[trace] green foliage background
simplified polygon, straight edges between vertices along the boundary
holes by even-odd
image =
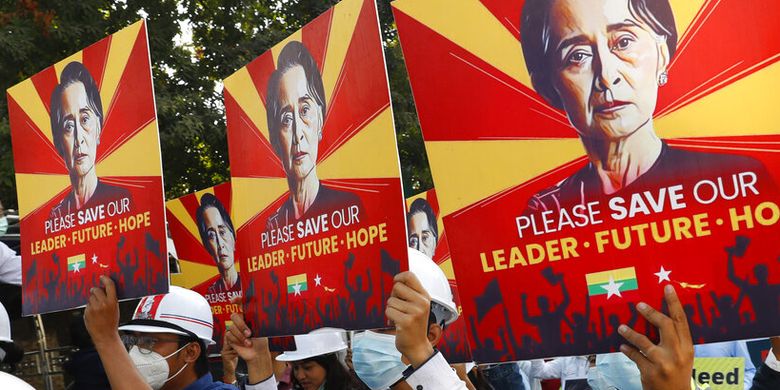
[[[1,0],[0,5],[0,90],[5,90],[71,54],[134,22],[143,16],[147,17],[162,152],[166,197],[170,199],[229,180],[229,167],[221,80],[234,72],[336,3],[332,0],[288,0],[256,1],[221,0],[130,0],[122,1],[94,0]],[[377,0],[389,75],[405,192],[407,197],[433,186],[406,71],[388,0]],[[4,92],[0,101],[0,199],[7,208],[16,208],[17,204],[6,96]],[[179,36],[191,29],[192,43],[183,43]]]

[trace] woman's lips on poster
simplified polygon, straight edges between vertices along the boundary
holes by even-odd
[[[303,159],[308,153],[300,151],[296,151],[298,152],[294,152],[293,157],[295,161],[299,161]]]
[[[605,114],[607,115],[612,114],[624,108],[632,103],[623,101],[616,100],[610,101],[597,104],[594,111],[598,114]]]

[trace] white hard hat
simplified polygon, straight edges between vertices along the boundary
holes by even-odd
[[[450,324],[458,318],[458,311],[453,299],[453,295],[447,278],[442,269],[430,258],[421,252],[413,248],[409,248],[409,269],[420,281],[422,285],[431,297],[431,301],[445,308],[448,313],[445,324]]]
[[[294,336],[296,348],[296,351],[287,351],[276,357],[276,361],[299,361],[340,351],[347,349],[346,336],[345,332],[341,329],[329,328],[322,328],[313,331],[308,334]]]
[[[12,342],[11,335],[11,326],[9,317],[6,310],[0,302],[0,341],[8,342]]]
[[[10,374],[0,371],[0,382],[5,390],[34,390],[34,387],[33,387],[21,379]]]
[[[119,330],[124,331],[148,333],[170,333],[199,338],[208,345],[215,344],[212,339],[213,327],[213,317],[209,303],[202,295],[191,290],[175,286],[170,286],[169,293],[146,297],[141,300],[136,308],[131,321],[119,327]]]

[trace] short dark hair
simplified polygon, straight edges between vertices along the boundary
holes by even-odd
[[[433,233],[435,238],[438,240],[439,236],[436,215],[432,207],[426,199],[418,198],[413,201],[407,214],[407,226],[409,226],[412,216],[417,213],[423,213],[425,214],[430,228]]]
[[[562,102],[554,88],[551,79],[549,61],[551,57],[550,15],[552,0],[526,0],[522,10],[520,26],[520,32],[523,52],[526,65],[534,88],[548,103],[557,108],[562,108]],[[666,38],[670,58],[672,58],[676,50],[677,40],[677,32],[673,13],[668,0],[628,0],[629,11],[633,16],[647,24],[655,33]]]
[[[267,122],[269,133],[269,140],[278,154],[279,142],[278,128],[281,109],[279,102],[279,88],[282,75],[295,66],[302,66],[305,75],[308,91],[314,100],[322,108],[323,123],[327,110],[323,80],[316,61],[303,43],[296,41],[291,41],[285,45],[278,57],[276,69],[271,75],[268,82],[266,95],[267,107]]]
[[[196,212],[196,220],[201,240],[203,245],[212,255],[210,247],[208,244],[208,238],[207,229],[203,215],[207,208],[212,207],[216,209],[220,213],[221,217],[226,224],[229,230],[235,239],[235,231],[229,214],[219,199],[211,193],[205,193],[201,198],[199,207]]]
[[[336,353],[332,353],[324,355],[317,356],[293,363],[295,364],[304,364],[309,362],[313,362],[321,366],[326,371],[325,390],[350,390],[363,388],[360,384],[357,379],[347,368],[341,361]],[[291,376],[293,388],[298,389],[300,386],[294,373]]]
[[[62,120],[62,92],[69,86],[75,83],[79,82],[83,84],[87,95],[87,105],[94,111],[97,116],[101,131],[103,126],[103,111],[102,102],[99,90],[94,79],[86,67],[81,62],[73,61],[66,65],[61,74],[59,83],[55,88],[51,95],[50,102],[50,120],[53,139],[55,147],[60,155],[63,154],[65,146],[61,144]]]

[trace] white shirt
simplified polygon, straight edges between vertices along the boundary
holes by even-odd
[[[587,377],[589,365],[587,357],[581,356],[576,356],[572,357],[566,357],[556,358],[548,362],[546,362],[540,359],[531,361],[531,366],[528,372],[529,377],[539,379],[574,379]]]
[[[17,255],[15,251],[14,251],[1,241],[0,243],[0,282],[21,286],[21,257]]]

